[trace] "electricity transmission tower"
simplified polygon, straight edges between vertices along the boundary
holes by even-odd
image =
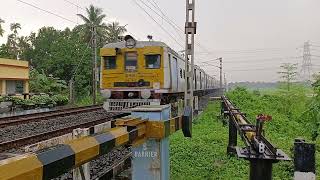
[[[312,70],[311,56],[310,47],[311,46],[309,42],[310,41],[308,41],[304,43],[303,50],[303,60],[301,70],[301,76],[303,81],[309,81],[311,80]]]

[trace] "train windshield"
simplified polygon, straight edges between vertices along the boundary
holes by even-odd
[[[133,52],[128,52],[130,53],[126,53],[125,60],[125,70],[128,71],[135,71],[137,68],[137,53]]]
[[[103,56],[104,62],[105,69],[116,69],[116,57],[114,56],[105,56],[104,58]]]
[[[145,65],[147,69],[159,69],[161,64],[161,60],[160,55],[145,55]]]

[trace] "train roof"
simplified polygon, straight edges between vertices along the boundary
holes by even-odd
[[[137,48],[141,48],[147,46],[156,46],[165,47],[169,47],[169,46],[162,42],[158,41],[136,41],[136,43],[135,47]],[[127,41],[122,41],[114,43],[109,43],[102,47],[105,48],[126,48],[126,44],[125,42]]]

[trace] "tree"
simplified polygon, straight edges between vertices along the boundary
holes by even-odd
[[[0,36],[3,37],[4,31],[4,29],[3,29],[1,24],[6,22],[0,18]]]
[[[290,91],[290,86],[291,88],[292,81],[296,80],[297,72],[297,66],[298,64],[287,63],[283,63],[280,67],[281,67],[282,71],[278,72],[278,73],[285,83],[287,88],[287,91]]]
[[[119,41],[119,37],[123,36],[123,34],[127,31],[125,27],[126,26],[121,26],[120,27],[119,22],[111,22],[113,23],[109,23],[106,28],[107,40],[108,43],[118,42]]]
[[[40,74],[37,70],[33,69],[30,73],[30,88],[31,92],[36,93],[46,93],[61,94],[65,89],[66,91],[67,87],[65,81],[61,80],[58,78],[54,78],[52,75],[48,76],[47,77],[43,70]]]
[[[14,33],[9,34],[7,39],[7,43],[6,45],[8,46],[10,55],[11,55],[10,58],[17,59],[19,58],[18,40],[18,29],[21,29],[21,27],[20,23],[11,23],[10,26],[10,30]]]
[[[14,34],[17,34],[18,33],[18,29],[21,29],[21,24],[19,23],[11,23],[10,26],[10,30],[13,31]]]
[[[89,8],[86,8],[87,18],[86,16],[81,14],[77,14],[84,22],[84,24],[79,26],[83,31],[84,33],[85,40],[88,44],[90,42],[92,35],[92,28],[95,27],[96,29],[98,42],[102,43],[104,38],[105,37],[103,32],[106,27],[106,25],[103,21],[106,16],[107,15],[103,14],[103,10],[100,8],[90,5]]]
[[[24,53],[30,62],[33,67],[39,71],[43,70],[45,74],[52,74],[53,76],[65,81],[68,82],[74,73],[76,92],[77,96],[82,95],[80,96],[86,95],[90,92],[91,62],[91,51],[87,44],[81,40],[81,32],[76,29],[72,30],[68,29],[68,28],[62,31],[56,29],[52,27],[43,27],[36,33],[32,33],[28,38],[32,47]]]

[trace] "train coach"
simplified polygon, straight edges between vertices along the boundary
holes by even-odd
[[[163,42],[155,41],[137,41],[132,37],[128,35],[120,42],[107,44],[100,49],[101,61],[100,87],[102,96],[106,98],[104,108],[110,111],[125,111],[135,106],[144,105],[166,104],[176,102],[180,99],[183,99],[186,79],[185,61],[182,57]],[[210,93],[217,87],[217,83],[216,79],[210,76],[203,70],[199,67],[195,65],[194,72],[194,95],[201,96]]]

